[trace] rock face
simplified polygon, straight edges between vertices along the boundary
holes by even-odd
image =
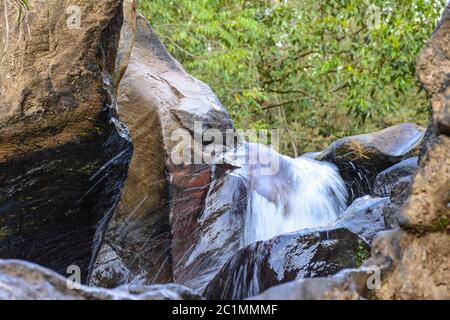
[[[418,172],[412,185],[411,195],[402,213],[404,219],[403,224],[409,228],[420,230],[450,230],[450,100],[450,4],[448,4],[443,16],[441,23],[423,50],[417,61],[417,74],[423,85],[431,96],[432,119],[424,146],[425,153],[422,157]]]
[[[0,34],[3,40],[0,44],[0,104],[2,108],[0,115],[0,258],[25,259],[36,262],[64,274],[69,265],[79,265],[84,281],[91,268],[91,264],[97,253],[108,222],[119,198],[126,175],[132,147],[126,129],[117,119],[112,77],[122,19],[121,0],[108,0],[99,2],[77,1],[83,19],[78,29],[69,28],[67,24],[66,2],[51,0],[46,1],[31,1],[29,5],[29,21],[21,26],[15,24],[17,9],[15,2],[6,1],[0,4],[0,11],[7,14],[0,17]]]
[[[389,197],[392,191],[396,186],[400,180],[404,180],[408,181],[412,180],[412,176],[416,173],[418,165],[418,157],[414,157],[403,161],[383,171],[377,176],[375,180],[374,191],[373,190],[374,196],[381,197]]]
[[[178,285],[171,284],[167,285],[157,285],[140,287],[124,286],[113,290],[94,288],[83,286],[74,287],[74,283],[70,282],[66,279],[50,270],[28,262],[13,260],[0,260],[0,300],[199,300],[201,298],[188,288]]]
[[[256,243],[239,250],[224,266],[208,286],[204,294],[208,299],[241,299],[253,296],[275,285],[297,279],[330,276],[346,268],[358,267],[369,253],[367,244],[359,237],[346,229],[336,229],[324,231],[303,231],[279,236],[268,241]]]
[[[379,288],[370,292],[370,296],[379,299],[450,299],[450,282],[448,276],[450,269],[450,249],[448,245],[450,242],[450,235],[446,233],[434,232],[421,235],[396,230],[383,233],[372,242],[372,254],[373,258],[366,263],[369,265],[382,265],[389,261],[391,262],[390,266],[385,271]]]
[[[151,87],[145,88],[138,84],[140,74],[133,73],[136,69],[136,58],[134,54],[127,73],[122,69],[127,68],[135,42],[130,33],[136,35],[136,14],[133,2],[124,2],[124,8],[126,15],[119,50],[120,55],[116,61],[116,76],[121,77],[119,73],[126,73],[118,89],[118,101],[121,120],[128,126],[130,134],[133,140],[134,150],[122,196],[109,225],[107,234],[97,262],[95,270],[90,280],[91,285],[100,286],[110,288],[125,284],[135,284],[165,283],[172,281],[171,254],[171,242],[169,216],[169,183],[166,170],[167,157],[162,134],[162,128],[156,107],[150,103],[145,95],[151,93]],[[136,46],[149,44],[139,38]]]
[[[396,183],[391,192],[390,199],[389,203],[383,208],[384,221],[387,229],[397,228],[401,219],[400,213],[403,206],[407,200],[410,194],[411,186],[412,182],[412,178],[406,177],[401,179]]]
[[[116,211],[90,283],[96,285],[112,287],[125,283],[137,283],[142,284],[158,282],[198,283],[193,289],[199,289],[203,282],[197,279],[218,270],[223,264],[228,252],[234,252],[239,241],[235,236],[242,223],[235,215],[241,205],[238,198],[245,198],[245,194],[236,195],[239,190],[238,181],[227,176],[227,166],[217,166],[200,161],[174,161],[174,155],[180,155],[180,138],[189,140],[188,155],[202,156],[209,143],[201,142],[202,130],[217,129],[221,134],[233,127],[229,116],[209,87],[187,74],[181,66],[168,53],[144,18],[139,15],[136,20],[136,34],[134,42],[126,38],[122,47],[126,53],[127,43],[134,43],[128,65],[118,90],[119,114],[130,129],[135,150],[122,198]],[[216,194],[222,194],[225,200],[216,199]],[[220,147],[224,142],[214,141]],[[118,61],[117,66],[125,64]]]
[[[401,124],[375,133],[343,138],[335,142],[317,158],[321,160],[332,162],[338,166],[342,177],[346,183],[350,197],[350,202],[357,198],[368,194],[372,194],[375,181],[375,179],[380,172],[402,161],[418,154],[420,143],[424,134],[423,129],[413,124]]]

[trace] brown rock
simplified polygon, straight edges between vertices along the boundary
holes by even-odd
[[[450,8],[448,4],[441,21],[431,38],[427,43],[418,58],[416,68],[419,79],[425,88],[432,97],[431,101],[432,113],[432,123],[435,135],[443,134],[450,135],[450,111],[449,107],[450,91]]]
[[[181,264],[177,265],[177,282],[181,283],[199,292],[203,292],[207,285],[216,275],[222,267],[236,252],[242,246],[243,242],[244,217],[247,209],[247,192],[243,181],[239,178],[227,173],[227,168],[224,166],[215,167],[211,188],[205,200],[204,207],[198,220],[198,225],[199,233],[198,240]]]
[[[131,55],[135,42],[137,19],[136,9],[137,5],[136,0],[123,0],[123,22],[121,30],[118,50],[115,63],[115,73],[114,78],[116,86],[116,90],[128,66]]]
[[[450,137],[443,135],[439,135],[435,140],[425,155],[412,185],[411,194],[402,213],[403,218],[401,222],[403,226],[420,230],[450,230]]]
[[[212,184],[213,166],[203,163],[195,164],[189,163],[173,164],[171,155],[179,149],[179,141],[172,139],[172,132],[183,130],[192,141],[195,121],[201,122],[202,129],[216,128],[223,132],[233,127],[229,116],[209,87],[187,74],[181,66],[168,53],[147,22],[142,16],[137,16],[136,33],[127,69],[122,79],[118,92],[119,112],[124,122],[129,126],[135,149],[123,195],[107,234],[107,240],[97,263],[97,268],[91,280],[92,285],[112,286],[124,283],[138,283],[169,282],[173,279],[181,283],[185,282],[186,269],[180,272],[200,238],[203,228],[199,224],[199,219]],[[124,38],[125,43],[120,47],[127,48],[130,40]],[[202,269],[191,273],[192,277],[198,276]],[[197,145],[202,154],[204,145]]]
[[[381,234],[372,244],[372,254],[373,258],[366,263],[378,265],[382,264],[386,261],[391,261],[391,266],[385,271],[381,283],[381,287],[373,292],[372,296],[378,299],[450,299],[450,282],[448,277],[450,270],[450,248],[447,243],[450,243],[450,235],[446,233],[429,233],[422,235],[411,234],[403,231],[390,231]]]
[[[131,154],[131,146],[126,128],[117,119],[112,77],[122,18],[121,0],[109,0],[97,2],[79,0],[72,3],[80,9],[82,20],[78,29],[69,29],[67,25],[66,1],[30,1],[28,20],[19,27],[16,22],[16,2],[6,1],[0,3],[0,20],[1,50],[0,71],[0,172],[0,257],[26,259],[40,263],[64,274],[68,266],[75,264],[81,268],[84,281],[99,249],[105,229],[120,196]]]
[[[432,120],[424,146],[424,151],[419,169],[412,186],[411,196],[402,213],[404,219],[403,226],[420,230],[449,230],[450,226],[450,113],[449,105],[450,99],[450,6],[448,4],[441,21],[437,29],[421,53],[417,61],[417,74],[423,85],[431,96]]]

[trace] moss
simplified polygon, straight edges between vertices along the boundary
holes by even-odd
[[[434,229],[437,231],[442,231],[447,229],[450,228],[450,219],[449,215],[444,213],[444,214],[439,215],[439,217],[436,221],[434,225]]]
[[[87,164],[79,169],[78,168],[78,173],[85,175],[90,175],[96,171],[98,167],[98,163],[96,162],[88,162]]]
[[[361,266],[364,262],[366,260],[370,257],[370,253],[368,249],[367,250],[367,246],[363,240],[359,239],[358,241],[358,245],[355,260],[355,264],[356,262],[357,267]]]

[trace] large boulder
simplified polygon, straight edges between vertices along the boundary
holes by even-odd
[[[15,260],[0,260],[0,300],[198,300],[202,298],[188,288],[180,285],[173,284],[136,287],[132,286],[124,286],[113,290],[109,289],[95,288],[79,285],[61,276],[50,270],[28,262]]]
[[[404,160],[417,155],[419,152],[420,143],[424,135],[424,130],[419,126],[412,124],[402,124],[374,133],[342,138],[331,144],[317,159],[332,162],[339,168],[342,177],[346,183],[350,197],[350,202],[357,198],[368,194],[372,194],[376,177],[382,171]]]
[[[224,266],[213,280],[209,284],[204,293],[205,297],[212,299],[241,299],[253,296],[275,285],[298,279],[330,276],[346,268],[358,267],[369,254],[368,246],[363,239],[346,229],[335,229],[323,231],[301,231],[276,237],[268,241],[255,243],[239,250],[233,256]]]
[[[144,284],[158,282],[198,283],[193,289],[198,289],[203,281],[192,280],[218,270],[223,264],[228,252],[234,252],[237,248],[236,231],[243,225],[239,218],[234,216],[240,206],[239,197],[246,197],[237,194],[239,187],[237,180],[227,177],[228,166],[208,164],[204,161],[184,161],[180,163],[173,161],[173,154],[179,155],[180,148],[179,133],[192,142],[189,152],[202,156],[208,144],[195,140],[205,129],[215,129],[224,134],[227,129],[233,129],[233,124],[228,114],[209,87],[191,76],[172,58],[158,39],[148,23],[141,15],[136,18],[136,34],[134,40],[126,39],[122,47],[126,53],[127,43],[132,44],[129,62],[118,90],[119,114],[130,129],[135,149],[123,195],[114,216],[90,283],[94,285],[111,287],[126,283]],[[125,63],[119,61],[118,68]],[[212,225],[221,226],[212,229]],[[219,145],[223,144],[219,141],[215,141]]]
[[[28,20],[17,26],[17,2],[5,1],[0,4],[0,35],[3,39],[0,43],[0,104],[2,108],[0,114],[0,258],[25,259],[36,262],[64,274],[69,266],[76,265],[81,268],[83,281],[91,270],[109,220],[118,201],[126,176],[132,148],[126,128],[117,118],[113,78],[114,64],[122,21],[122,0],[90,1],[76,1],[82,20],[80,25],[67,24],[73,11],[66,15],[67,1],[44,1],[29,1]]]
[[[90,278],[90,285],[110,288],[125,284],[139,284],[164,283],[173,281],[172,271],[170,226],[169,217],[169,184],[166,165],[167,161],[161,124],[156,107],[148,102],[149,89],[142,87],[137,76],[136,55],[131,56],[133,50],[149,44],[140,36],[136,45],[137,20],[134,2],[125,0],[124,5],[125,18],[122,30],[118,56],[116,60],[116,78],[123,78],[118,89],[118,103],[121,120],[128,126],[133,142],[134,150],[128,172],[128,178],[124,186],[123,192],[110,224],[93,273]],[[144,32],[140,26],[138,32]],[[130,68],[126,69],[131,60]]]
[[[420,231],[427,230],[433,231],[446,230],[450,230],[450,137],[442,134],[434,138],[421,163],[417,174],[414,179],[411,189],[411,195],[408,200],[402,213],[402,225],[406,227],[415,229]]]

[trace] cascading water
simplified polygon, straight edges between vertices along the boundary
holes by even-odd
[[[299,158],[295,159],[279,154],[274,150],[261,145],[251,143],[244,145],[245,157],[240,157],[240,168],[234,173],[245,180],[249,191],[249,199],[245,222],[244,245],[263,240],[267,240],[280,234],[292,232],[302,229],[321,227],[328,225],[335,221],[347,206],[347,193],[344,182],[335,167],[331,164],[306,158]],[[242,164],[242,159],[246,160]]]

